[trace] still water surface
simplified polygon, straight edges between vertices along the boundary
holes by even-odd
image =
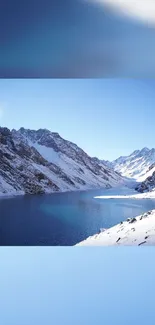
[[[94,199],[94,196],[103,195],[117,195],[118,189],[100,190],[80,192],[57,193],[50,195],[26,196],[22,196],[14,198],[0,199],[0,245],[52,245],[60,246],[73,245],[85,239],[89,236],[99,232],[100,228],[108,228],[130,217],[136,216],[142,213],[155,208],[155,200],[118,199],[108,200]]]

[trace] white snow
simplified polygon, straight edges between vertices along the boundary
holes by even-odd
[[[138,182],[142,182],[146,180],[149,176],[153,176],[152,175],[155,170],[155,167],[150,170],[148,169],[152,166],[151,165],[155,163],[155,149],[153,149],[143,148],[141,151],[139,150],[134,151],[130,156],[125,157],[121,157],[112,162],[113,168],[123,176],[134,179]]]
[[[84,241],[76,245],[83,246],[100,246],[123,245],[138,245],[145,241],[144,245],[155,245],[155,210],[144,214],[136,218],[136,222],[130,223],[131,219],[122,223],[115,226],[100,233],[90,237]],[[134,191],[135,194],[129,195],[130,194],[124,195],[112,195],[96,196],[95,199],[105,199],[103,200],[112,199],[155,199],[155,189],[150,192],[138,194]],[[120,193],[127,193],[124,188],[120,188]],[[128,188],[128,194],[130,191]],[[148,236],[148,238],[144,238]],[[119,188],[118,191],[119,193]]]
[[[39,165],[35,163],[33,163],[32,166],[41,172],[45,175],[55,184],[60,188],[61,188],[61,191],[68,191],[72,189],[71,185],[69,185],[64,181],[61,179],[55,174],[45,166]],[[47,190],[46,188],[46,193],[50,193],[49,192],[48,188]],[[53,192],[53,190],[50,191],[51,192]]]
[[[1,175],[0,177],[0,197],[6,197],[4,196],[9,197],[19,195],[23,195],[24,193],[25,192],[21,190],[17,190],[12,186],[5,181],[4,178],[3,179]]]
[[[55,163],[53,164],[59,165],[60,159],[60,154],[55,151],[54,150],[53,148],[49,148],[45,146],[41,145],[36,142],[35,143],[31,143],[32,146],[41,154],[43,158],[50,162]]]
[[[65,188],[74,189],[90,189],[97,186],[100,187],[101,185],[104,187],[106,186],[107,182],[99,176],[92,174],[92,173],[88,168],[83,165],[79,163],[78,163],[66,155],[62,153],[58,153],[51,148],[41,145],[37,143],[32,143],[31,141],[31,146],[35,147],[36,150],[48,161],[54,164],[61,168],[64,173],[75,183],[75,188],[72,186],[65,186]],[[118,178],[115,180],[111,178],[109,182],[111,186],[118,186]],[[75,181],[75,177],[77,177],[85,181],[86,185],[82,185],[78,183]],[[62,187],[61,186],[59,181],[59,185],[57,184],[58,177],[54,177],[53,180],[58,186]],[[80,168],[84,171],[82,175],[79,170]],[[122,181],[123,183],[123,179],[120,178],[120,182]]]
[[[121,223],[115,226],[100,233],[90,237],[80,243],[79,243],[75,246],[121,246],[119,245],[128,246],[138,246],[155,245],[155,210],[153,210],[149,212],[137,217]]]
[[[139,182],[142,182],[146,180],[146,178],[151,177],[149,176],[153,176],[152,175],[155,171],[155,167],[154,167],[150,170],[145,172],[147,173],[143,176],[141,177],[139,177]]]
[[[151,191],[143,193],[138,193],[137,195],[137,191],[133,190],[131,190],[131,195],[128,189],[128,192],[127,192],[124,187],[124,195],[121,190],[122,195],[118,194],[120,195],[106,195],[93,197],[96,199],[107,199],[105,200],[110,199],[155,199],[155,189],[154,189]]]
[[[21,190],[22,191],[18,190],[19,191],[14,190],[6,193],[4,193],[0,192],[0,198],[11,198],[17,196],[21,196],[25,195],[25,192]]]
[[[143,193],[142,193],[131,196],[129,196],[129,198],[140,199],[155,199],[155,189],[149,192]]]

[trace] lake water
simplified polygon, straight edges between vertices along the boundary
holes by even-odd
[[[100,228],[108,228],[130,217],[134,217],[147,211],[155,208],[155,200],[116,199],[110,200],[94,199],[94,196],[103,195],[118,195],[118,189],[100,190],[65,193],[57,193],[50,195],[26,196],[22,196],[14,198],[0,199],[0,245],[56,245],[60,246],[73,245],[85,239],[89,236],[99,232]],[[120,189],[119,194],[121,194]]]

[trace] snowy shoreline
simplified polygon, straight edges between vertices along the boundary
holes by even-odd
[[[155,209],[145,213],[135,218],[130,218],[126,220],[128,221],[121,222],[117,225],[111,228],[102,231],[98,234],[89,237],[85,240],[75,245],[76,246],[143,246],[149,246],[147,245],[154,246],[155,244]]]
[[[89,237],[85,240],[75,245],[78,246],[102,246],[125,245],[155,245],[155,210],[146,212],[142,215],[135,217],[137,218],[126,219],[128,220],[114,226],[99,233]],[[155,190],[150,192],[131,195],[121,195],[101,196],[97,196],[93,198],[97,199],[110,199],[108,200],[115,199],[155,199]]]
[[[0,199],[3,198],[9,198],[18,196],[33,195],[31,196],[40,195],[44,195],[65,193],[80,192],[92,191],[101,190],[107,191],[110,190],[118,189],[118,192],[121,189],[125,190],[126,193],[127,189],[127,188],[122,186],[122,183],[118,188],[118,185],[111,188],[96,187],[88,186],[82,188],[66,189],[62,189],[59,191],[50,190],[46,190],[46,192],[41,194],[36,193],[36,194],[28,194],[21,190],[19,191],[12,191],[4,193],[0,192]],[[133,190],[132,190],[128,188],[129,191],[133,193]]]
[[[15,191],[17,192],[8,193],[10,192],[6,193],[0,193],[0,199],[4,199],[5,197],[5,199],[9,198],[13,198],[18,196],[22,196],[26,195],[24,191]]]
[[[120,195],[104,196],[97,196],[93,198],[98,199],[155,199],[155,190],[152,191],[144,193],[140,193],[132,195]]]
[[[76,188],[71,190],[72,189],[62,189],[59,191],[55,191],[51,190],[47,191],[44,193],[38,193],[34,194],[26,193],[23,191],[15,191],[4,193],[0,192],[0,199],[3,198],[11,198],[19,196],[25,196],[29,195],[34,196],[39,195],[43,195],[58,194],[65,193],[82,192],[98,190],[109,190],[108,188],[88,187],[85,188],[80,189]],[[115,188],[114,186],[113,189]]]

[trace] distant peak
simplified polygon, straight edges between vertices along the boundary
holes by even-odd
[[[6,127],[0,127],[0,131],[3,135],[7,135],[10,134],[10,129],[9,129]]]
[[[150,149],[148,147],[144,147],[143,150],[145,150],[149,151]]]
[[[44,129],[40,129],[36,131],[38,133],[50,135],[54,137],[60,137],[59,133],[55,132],[53,132],[45,128]]]
[[[41,128],[37,130],[31,129],[27,129],[23,127],[22,126],[19,130],[19,132],[23,132],[21,133],[26,132],[37,132],[35,133],[42,132],[46,132],[44,131],[48,132],[46,131],[51,132],[49,130]]]
[[[36,132],[40,131],[45,132],[43,131],[48,131],[49,133],[49,130],[45,128],[38,128],[40,129],[36,130]]]
[[[148,147],[145,147],[140,150],[135,150],[130,156],[130,157],[135,156],[141,154],[139,155],[143,155],[151,151],[150,150]]]
[[[141,150],[141,153],[149,152],[151,150],[149,148],[145,147]]]
[[[18,130],[22,132],[26,130],[24,129],[26,128],[22,127]]]
[[[135,155],[141,152],[139,151],[141,150],[136,150],[130,155]]]
[[[25,134],[31,131],[30,129],[27,129],[23,127],[22,127],[17,131],[21,133],[21,134]]]
[[[51,132],[53,136],[60,136],[59,133],[55,132]]]

